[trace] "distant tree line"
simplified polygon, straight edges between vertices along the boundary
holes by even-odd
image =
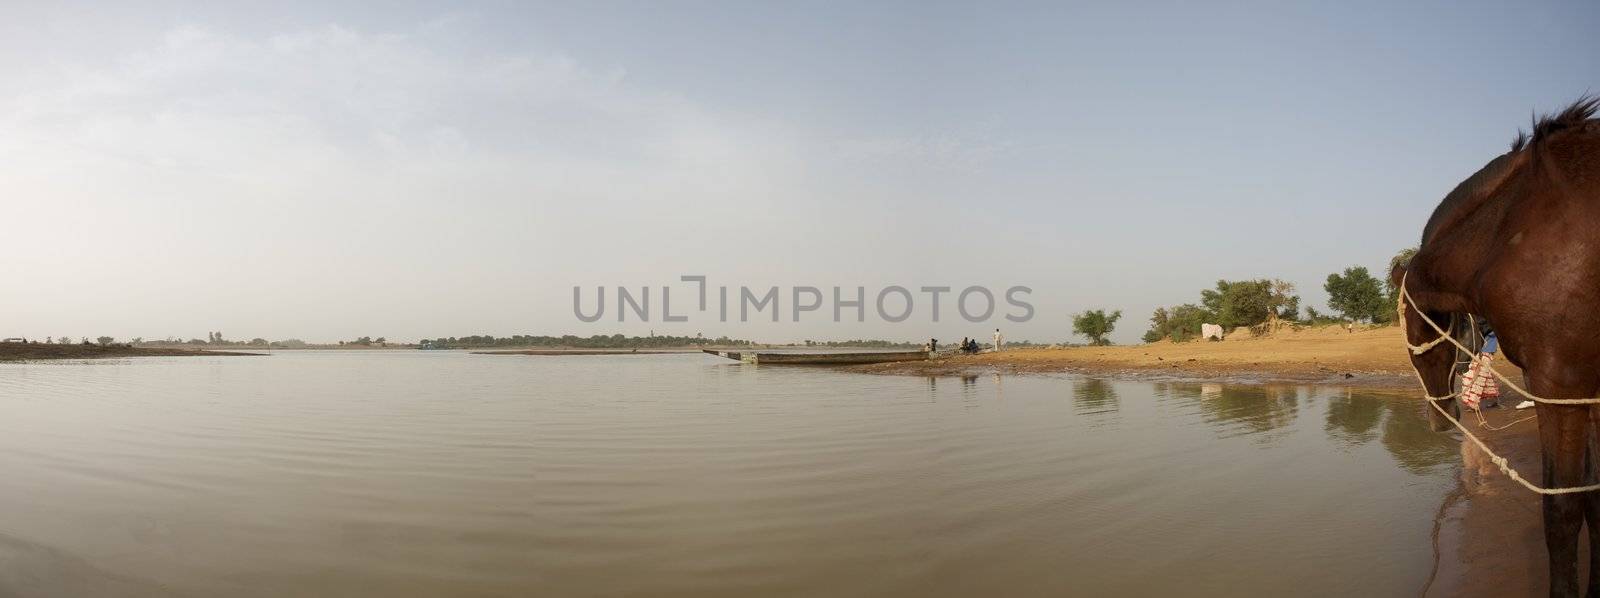
[[[806,340],[803,344],[808,347],[831,347],[882,348],[911,348],[920,347],[922,343],[889,341],[880,339],[854,339],[842,341],[822,341]]]
[[[1337,316],[1325,314],[1307,305],[1304,320],[1300,316],[1300,299],[1292,283],[1275,279],[1260,279],[1235,281],[1219,280],[1213,289],[1202,290],[1199,304],[1188,303],[1156,309],[1150,318],[1151,326],[1142,339],[1146,342],[1156,342],[1164,339],[1181,342],[1198,338],[1203,323],[1218,324],[1228,331],[1240,327],[1269,327],[1282,320],[1312,324],[1328,324],[1342,322],[1393,323],[1396,316],[1394,306],[1399,291],[1390,281],[1374,278],[1365,266],[1350,266],[1341,272],[1329,274],[1323,287],[1328,295],[1328,306]],[[1390,259],[1390,267],[1408,262],[1416,249],[1404,249]]]
[[[744,346],[754,344],[750,341],[726,337],[708,338],[701,335],[692,336],[625,336],[621,334],[581,337],[573,335],[555,336],[531,335],[517,335],[506,337],[498,337],[486,335],[424,339],[418,344],[425,348],[477,348],[509,346],[591,348],[654,348],[696,346]]]

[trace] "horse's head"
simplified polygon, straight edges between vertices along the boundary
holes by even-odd
[[[1453,394],[1456,347],[1445,339],[1443,334],[1427,321],[1424,316],[1449,332],[1455,329],[1455,318],[1448,312],[1428,310],[1426,305],[1414,305],[1407,297],[1415,298],[1415,293],[1407,293],[1405,284],[1414,290],[1418,286],[1415,280],[1407,281],[1407,264],[1396,264],[1390,274],[1390,280],[1400,292],[1397,308],[1400,316],[1400,322],[1408,345],[1416,349],[1407,349],[1412,364],[1423,384],[1427,395],[1453,416],[1459,417],[1459,409],[1454,398],[1443,399]],[[1447,426],[1447,422],[1435,421],[1436,429],[1441,424]],[[1430,417],[1437,415],[1434,410],[1428,409]]]

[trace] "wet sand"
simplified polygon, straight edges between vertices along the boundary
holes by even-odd
[[[1440,508],[1436,548],[1438,557],[1436,574],[1423,596],[1541,596],[1547,594],[1547,554],[1544,546],[1540,497],[1509,479],[1476,447],[1469,442],[1463,443],[1460,487]],[[1531,482],[1542,485],[1536,420],[1529,420],[1500,431],[1485,430],[1469,417],[1464,423]],[[1490,409],[1484,415],[1491,425],[1500,426],[1529,415],[1530,410]],[[1587,569],[1587,546],[1579,555],[1580,570]],[[1587,534],[1582,534],[1580,544],[1587,545]]]

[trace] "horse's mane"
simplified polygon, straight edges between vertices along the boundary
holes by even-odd
[[[1582,125],[1594,116],[1600,105],[1600,95],[1585,95],[1558,114],[1546,114],[1532,121],[1532,134],[1519,130],[1510,150],[1514,153],[1531,146],[1535,146],[1555,133]]]
[[[1496,158],[1460,184],[1445,197],[1430,217],[1423,231],[1422,243],[1426,244],[1438,231],[1458,222],[1485,200],[1507,179],[1517,165],[1526,161],[1519,159],[1526,151],[1535,150],[1553,135],[1562,131],[1582,126],[1593,117],[1600,107],[1600,96],[1586,95],[1558,113],[1544,115],[1533,120],[1531,133],[1519,130],[1508,152]]]

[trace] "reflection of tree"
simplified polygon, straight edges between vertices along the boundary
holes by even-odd
[[[1247,428],[1247,433],[1264,433],[1282,428],[1293,422],[1298,412],[1298,394],[1295,388],[1282,386],[1224,386],[1219,393],[1201,394],[1199,387],[1195,387],[1193,392],[1200,408],[1209,421],[1229,423]],[[1231,432],[1223,436],[1232,436]]]
[[[1328,400],[1325,429],[1331,438],[1342,442],[1346,446],[1359,446],[1371,441],[1376,435],[1376,428],[1383,416],[1385,400],[1375,397],[1352,395],[1347,388]]]
[[[1429,473],[1438,466],[1454,462],[1459,453],[1459,441],[1449,434],[1432,431],[1421,410],[1428,407],[1419,401],[1385,400],[1374,398],[1369,400],[1383,404],[1389,414],[1384,424],[1381,442],[1402,467],[1414,473],[1421,474]]]
[[[1110,411],[1116,411],[1119,407],[1119,398],[1114,386],[1105,380],[1095,379],[1081,379],[1073,383],[1073,402],[1078,413],[1086,413]]]
[[[1154,391],[1157,396],[1163,399],[1176,400],[1199,400],[1202,394],[1201,386],[1193,384],[1165,382],[1155,382]]]

